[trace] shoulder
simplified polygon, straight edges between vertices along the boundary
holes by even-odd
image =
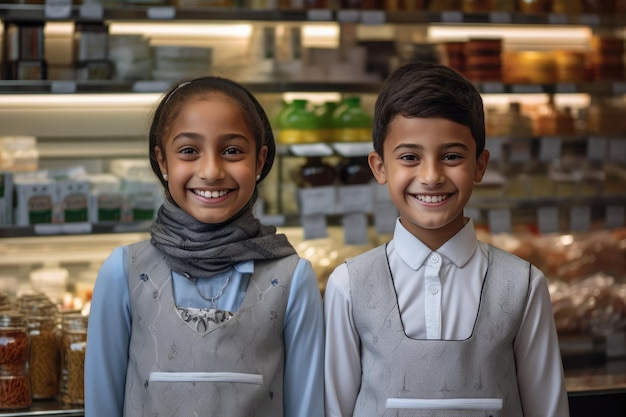
[[[381,245],[366,251],[347,260],[345,263],[349,265],[364,264],[368,264],[373,263],[381,259],[385,255],[386,243],[385,245]]]
[[[488,251],[490,263],[497,261],[500,262],[509,262],[511,267],[515,267],[527,269],[531,266],[530,262],[512,253],[499,248],[491,244],[487,244]]]

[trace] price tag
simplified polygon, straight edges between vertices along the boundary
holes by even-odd
[[[595,14],[582,14],[580,17],[580,23],[587,26],[596,26],[600,24],[600,16]]]
[[[619,163],[626,163],[626,139],[621,138],[617,139],[611,139],[609,143],[609,156],[611,161]]]
[[[361,13],[359,10],[347,9],[342,9],[337,11],[337,18],[338,22],[343,23],[358,23],[361,18]]]
[[[46,18],[51,19],[66,19],[71,16],[72,4],[72,0],[46,0],[44,8],[44,14]]]
[[[374,206],[374,219],[376,231],[379,234],[393,234],[398,216],[398,211],[394,204],[390,201],[377,201]]]
[[[332,146],[339,155],[346,157],[353,157],[366,156],[373,150],[373,146],[371,142],[359,142],[349,143],[334,143]]]
[[[544,92],[543,87],[544,86],[533,84],[516,84],[512,86],[512,92],[516,94],[537,94],[542,93]]]
[[[510,233],[512,229],[511,213],[510,209],[493,209],[488,211],[488,223],[490,232],[494,234],[503,233]]]
[[[78,222],[74,223],[64,223],[62,226],[62,232],[65,234],[88,234],[92,232],[93,227],[91,223],[87,222]]]
[[[60,224],[37,224],[35,225],[34,226],[34,233],[38,235],[46,235],[61,234],[62,232],[62,225]]]
[[[590,161],[605,161],[606,159],[608,147],[608,142],[606,138],[598,137],[589,137],[587,140],[587,150],[586,148],[587,159]]]
[[[441,20],[442,22],[451,23],[459,23],[463,22],[463,13],[459,11],[445,11],[441,13]]]
[[[552,137],[543,137],[540,141],[540,146],[539,159],[544,162],[548,162],[560,159],[561,157],[562,140],[560,138]]]
[[[483,93],[490,94],[500,94],[505,92],[505,90],[504,83],[500,82],[485,82],[481,84],[481,89]]]
[[[307,10],[307,20],[312,21],[331,21],[332,19],[332,11],[329,9],[311,9]]]
[[[502,159],[503,138],[497,137],[489,137],[486,141],[486,148],[490,154],[490,161],[498,162]]]
[[[301,226],[303,227],[305,240],[313,239],[324,238],[328,237],[327,225],[327,221],[326,216],[321,214],[315,215],[302,215],[300,219]]]
[[[555,24],[560,25],[567,24],[569,23],[568,16],[564,14],[556,13],[550,13],[548,17],[548,20],[550,24]]]
[[[490,22],[494,23],[503,24],[510,24],[512,20],[511,18],[511,14],[507,12],[501,12],[495,11],[497,12],[490,12],[489,14],[489,18]]]
[[[524,163],[530,161],[531,155],[530,144],[526,141],[513,141],[510,146],[510,150],[509,161],[513,163]]]
[[[75,93],[77,89],[77,84],[75,81],[67,80],[56,80],[51,82],[50,88],[52,93],[64,94],[71,93]]]
[[[537,210],[537,219],[539,232],[543,234],[557,233],[560,228],[559,211],[557,207],[542,207]]]
[[[586,232],[590,230],[591,222],[591,210],[589,206],[575,206],[570,209],[570,232]]]
[[[104,9],[102,4],[94,3],[87,3],[80,6],[79,12],[79,16],[84,19],[95,20],[103,20],[104,14]]]
[[[336,190],[334,186],[319,186],[321,187],[302,188],[298,190],[300,206],[300,211],[303,215],[316,214],[331,214],[336,213]]]
[[[610,205],[606,207],[605,220],[607,229],[614,229],[624,227],[625,223],[626,210],[624,206]]]
[[[166,81],[155,81],[148,80],[144,81],[137,81],[133,83],[132,90],[133,92],[146,93],[161,93],[165,91],[170,88],[170,82]]]
[[[313,143],[309,144],[298,144],[290,145],[289,148],[292,154],[297,156],[308,157],[320,157],[329,156],[333,155],[333,151],[331,147],[326,144],[322,143]]]
[[[366,11],[361,11],[361,23],[368,25],[380,25],[385,24],[386,20],[386,15],[384,11],[380,10],[370,10]]]
[[[368,227],[366,214],[361,213],[350,213],[352,214],[347,214],[342,217],[342,224],[344,232],[344,241],[346,244],[361,245],[368,243]]]
[[[372,212],[373,200],[372,188],[368,183],[364,185],[351,185],[341,186],[338,188],[339,200],[340,213],[363,212]]]
[[[572,93],[576,93],[578,90],[576,84],[570,83],[560,83],[556,85],[555,90],[556,93],[565,93],[567,94]]]
[[[176,18],[176,10],[174,7],[164,6],[162,7],[149,7],[146,12],[148,18],[156,20],[168,20]]]

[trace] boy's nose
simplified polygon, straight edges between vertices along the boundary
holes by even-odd
[[[418,168],[418,173],[417,177],[420,183],[427,185],[435,185],[440,184],[444,182],[444,177],[440,166],[435,162],[422,161]]]

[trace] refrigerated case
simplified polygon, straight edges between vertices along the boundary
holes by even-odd
[[[462,12],[454,9],[434,12],[336,9],[271,10],[123,5],[89,8],[73,5],[67,12],[32,5],[0,5],[5,40],[9,24],[29,21],[42,35],[47,80],[0,80],[0,136],[29,136],[37,138],[38,168],[52,170],[80,166],[92,175],[110,172],[112,161],[147,159],[147,130],[154,104],[173,81],[153,71],[140,78],[105,78],[84,79],[85,69],[76,65],[77,24],[95,23],[106,27],[112,38],[126,36],[126,42],[140,38],[151,47],[182,54],[184,47],[211,48],[210,72],[233,77],[252,89],[271,116],[278,112],[282,101],[304,98],[318,104],[357,95],[369,112],[385,75],[396,66],[413,59],[451,59],[446,50],[461,42],[496,39],[511,62],[535,63],[537,71],[507,76],[474,79],[485,99],[492,164],[484,184],[478,188],[467,210],[486,239],[534,260],[545,251],[538,243],[571,239],[577,243],[589,241],[615,242],[608,251],[617,255],[617,282],[624,279],[622,238],[606,239],[624,228],[626,200],[626,128],[619,123],[626,92],[624,77],[605,78],[581,71],[579,56],[588,57],[597,36],[623,40],[626,16],[583,13]],[[259,214],[288,235],[301,255],[312,260],[323,290],[328,275],[341,261],[389,239],[390,229],[379,223],[394,216],[383,191],[373,185],[369,192],[380,203],[362,214],[366,221],[357,223],[339,208],[324,214],[322,237],[315,234],[318,222],[306,223],[298,197],[299,185],[293,178],[308,158],[320,158],[338,166],[345,157],[364,157],[371,148],[368,142],[338,143],[280,144],[275,169],[262,188],[263,206]],[[29,288],[32,271],[60,267],[70,272],[66,287],[86,301],[98,267],[113,247],[146,238],[150,221],[124,221],[0,226],[0,273],[4,285],[17,292]],[[283,34],[299,27],[304,51],[324,57],[349,53],[328,68],[312,68],[303,76],[301,62],[283,62],[268,69],[266,45],[262,42],[265,27]],[[502,130],[505,117],[511,116],[512,102],[537,118],[552,100],[562,110],[574,111],[575,131],[536,131],[519,135],[523,129]],[[555,64],[547,61],[554,55],[569,57],[571,73],[550,78]],[[597,383],[572,374],[573,394],[594,392]],[[585,336],[566,345],[597,353],[595,339]],[[617,338],[611,351],[612,358],[626,357],[626,347]],[[587,277],[592,270],[570,268],[570,282]],[[600,337],[600,363],[606,363],[607,339]],[[609,390],[623,392],[626,384],[615,376]],[[345,221],[364,232],[348,235]],[[575,256],[570,243],[558,255]],[[549,277],[560,284],[564,268]],[[337,185],[333,192],[348,192]]]

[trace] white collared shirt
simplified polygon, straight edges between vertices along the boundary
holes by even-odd
[[[470,337],[477,314],[482,286],[488,263],[488,246],[477,240],[471,219],[465,227],[435,252],[431,250],[408,231],[397,220],[393,239],[386,248],[395,287],[403,326],[408,337],[419,339],[463,340]],[[529,295],[522,322],[514,344],[521,398],[524,415],[541,417],[568,416],[569,411],[558,341],[553,319],[552,307],[545,277],[536,267],[531,268]],[[353,321],[347,267],[344,263],[336,268],[330,276],[325,291],[326,346],[325,355],[326,417],[351,417],[360,384],[361,371],[360,354],[360,339]]]

